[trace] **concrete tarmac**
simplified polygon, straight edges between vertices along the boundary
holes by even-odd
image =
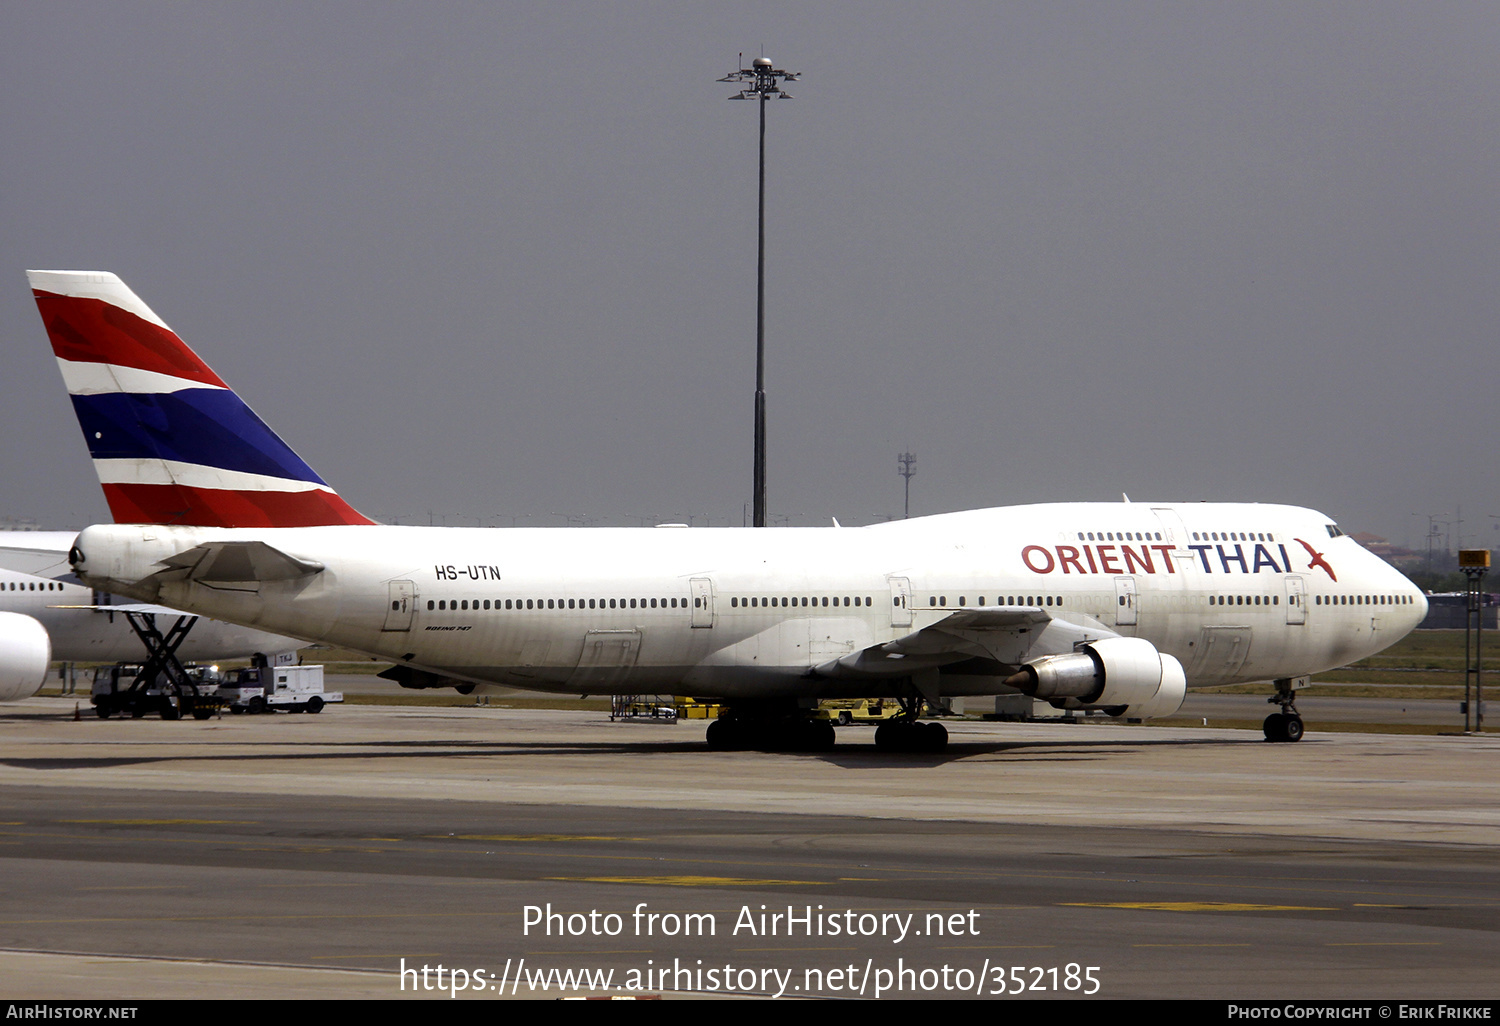
[[[1394,726],[1439,726],[1462,732],[1465,720],[1459,702],[1454,700],[1306,696],[1298,699],[1296,706],[1309,732],[1318,732],[1320,723],[1356,724],[1378,724]],[[1189,694],[1176,717],[1190,719],[1204,717],[1214,720],[1263,720],[1266,715],[1280,710],[1267,702],[1267,696],[1224,694]]]
[[[1332,697],[1322,694],[1301,697],[1297,706],[1311,730],[1316,731],[1318,722],[1443,726],[1462,731],[1464,719],[1457,700]],[[1272,689],[1268,684],[1264,695],[1212,694],[1189,692],[1177,719],[1241,720],[1261,720],[1275,709],[1266,702]],[[372,674],[330,674],[327,679],[327,689],[359,696],[407,694],[391,683]],[[494,689],[505,693],[501,697],[553,699],[573,697],[514,689]],[[994,707],[985,699],[969,699],[967,708],[972,712]],[[1369,686],[1384,688],[1391,686],[1377,683]]]
[[[1024,988],[1026,998],[1114,997],[1215,998],[1493,999],[1500,995],[1500,795],[1492,782],[1500,743],[1488,737],[1316,733],[1295,745],[1265,744],[1258,732],[1158,726],[950,723],[951,749],[941,756],[879,754],[868,728],[844,728],[832,754],[709,753],[702,723],[611,724],[598,712],[340,706],[321,713],[189,721],[71,719],[71,699],[36,699],[0,709],[0,975],[8,998],[353,997],[448,999],[459,968],[468,998],[558,997],[556,971],[610,973],[610,992],[695,996],[970,997]]]

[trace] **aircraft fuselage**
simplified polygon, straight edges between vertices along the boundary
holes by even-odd
[[[716,529],[465,529],[374,525],[263,529],[99,525],[80,534],[75,570],[96,587],[262,629],[363,651],[441,677],[567,693],[677,693],[729,699],[893,694],[907,684],[894,677],[855,679],[817,671],[838,659],[933,627],[966,610],[1036,610],[1036,626],[986,634],[981,657],[942,667],[942,695],[1004,694],[1003,677],[1029,659],[1069,651],[1080,641],[1115,635],[1142,638],[1181,661],[1190,687],[1294,677],[1349,663],[1389,646],[1422,621],[1427,603],[1415,586],[1312,509],[1260,504],[1078,504],[994,508],[856,528]],[[261,541],[304,567],[204,573],[169,559],[201,545]]]

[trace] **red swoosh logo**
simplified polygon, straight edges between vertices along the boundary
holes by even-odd
[[[1296,540],[1306,549],[1311,558],[1308,569],[1320,567],[1326,572],[1332,580],[1336,582],[1337,578],[1333,570],[1323,557],[1323,553],[1316,551],[1309,543],[1297,537]]]

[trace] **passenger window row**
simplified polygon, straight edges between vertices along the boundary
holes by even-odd
[[[996,596],[994,605],[999,606],[1026,607],[1063,606],[1062,596]],[[929,607],[948,606],[947,595],[929,595]],[[967,596],[958,596],[957,606],[966,608],[969,604]],[[975,605],[982,607],[987,605],[985,596],[979,595]]]
[[[873,598],[854,596],[851,601],[851,596],[836,597],[810,597],[806,596],[794,597],[755,597],[730,597],[730,608],[793,607],[814,607],[845,606],[865,607],[873,606]]]
[[[1320,605],[1409,605],[1414,603],[1411,595],[1384,595],[1376,596],[1360,595],[1356,596],[1346,595],[1324,596],[1315,596],[1315,604]]]
[[[563,609],[589,609],[642,608],[661,609],[674,608],[687,609],[687,598],[663,598],[599,599],[561,599],[427,600],[427,609],[441,611]]]
[[[687,598],[580,599],[428,600],[426,606],[429,611],[444,611],[600,609],[688,609]],[[730,597],[731,608],[852,607],[873,607],[873,600],[870,596],[756,597]],[[1412,605],[1415,599],[1408,595],[1343,595],[1319,596],[1314,599],[1316,605]],[[1207,599],[1211,606],[1279,606],[1279,596],[1212,595]],[[1063,596],[996,596],[995,605],[1017,607],[1062,607]],[[947,595],[929,595],[929,606],[948,608]],[[38,584],[11,584],[8,590],[38,590]],[[62,590],[62,584],[43,582],[42,590]],[[968,596],[957,596],[957,607],[969,607]],[[979,595],[974,605],[987,606],[986,596]],[[892,605],[900,606],[900,597],[895,597]]]

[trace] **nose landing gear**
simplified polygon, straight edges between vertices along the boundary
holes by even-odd
[[[1299,741],[1303,736],[1304,728],[1301,718],[1294,712],[1289,713],[1273,713],[1266,718],[1263,724],[1263,730],[1267,741],[1288,742]]]
[[[1295,708],[1295,691],[1307,686],[1310,677],[1304,677],[1275,679],[1276,693],[1267,699],[1268,703],[1279,705],[1282,711],[1267,716],[1263,723],[1263,729],[1266,740],[1273,742],[1297,742],[1303,738],[1304,726],[1300,715]]]

